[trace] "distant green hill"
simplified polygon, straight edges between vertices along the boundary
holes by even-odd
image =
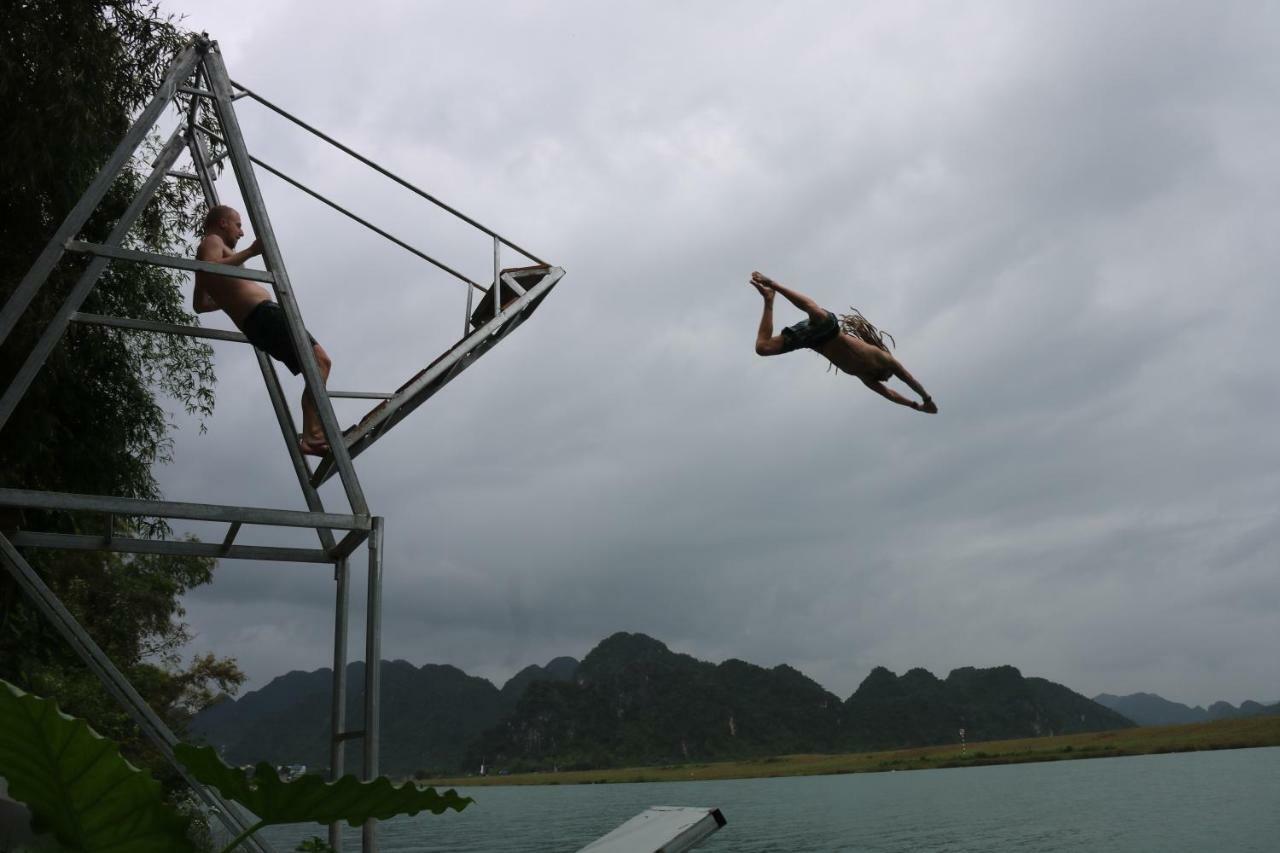
[[[841,700],[795,670],[784,665],[768,670],[735,659],[716,665],[668,650],[662,643],[644,635],[620,633],[607,638],[584,658],[572,682],[541,682],[530,685],[513,713],[489,732],[469,751],[473,766],[480,763],[522,769],[560,766],[565,769],[663,763],[700,759],[835,749],[841,720]]]
[[[555,658],[544,667],[532,665],[526,667],[508,680],[501,689],[502,709],[505,714],[513,710],[527,687],[535,681],[571,681],[580,663],[575,658],[565,656]]]
[[[1128,728],[1133,722],[1060,685],[1037,678],[1025,678],[1013,667],[957,669],[944,681],[919,668],[901,677],[877,667],[845,703],[789,666],[766,669],[735,660],[716,665],[672,652],[656,640],[639,634],[615,634],[586,656],[571,683],[533,683],[510,716],[485,734],[469,753],[471,760],[512,770],[578,769],[740,759],[794,753],[827,752],[954,743],[963,727],[969,739],[996,739]]]
[[[989,740],[1044,736],[1125,728],[1134,725],[1130,720],[1058,684],[1039,678],[1026,678],[1013,666],[982,669],[967,667],[954,670],[942,681],[923,669],[914,669],[899,678],[885,668],[874,669],[846,703],[846,748],[852,750],[907,747],[957,742],[962,727],[967,740]]]
[[[580,662],[565,657],[517,672],[502,688],[450,666],[383,662],[381,769],[392,774],[465,772],[484,765],[512,770],[597,768],[730,760],[799,753],[825,753],[955,743],[962,727],[970,741],[1106,730],[1132,726],[1130,720],[1062,686],[1037,678],[1024,678],[1014,667],[960,668],[942,680],[919,668],[900,676],[877,667],[844,702],[789,665],[766,669],[734,658],[715,665],[672,650],[644,634],[618,633],[604,640]],[[191,731],[216,746],[231,763],[303,763],[313,770],[326,770],[331,671],[292,672],[239,699],[224,701],[195,718]],[[349,666],[348,729],[361,729],[363,664]],[[347,770],[359,770],[359,740],[348,743]]]
[[[419,771],[455,771],[462,767],[467,744],[497,722],[514,704],[513,693],[507,689],[519,678],[525,685],[539,678],[559,678],[576,666],[576,661],[561,657],[545,668],[529,667],[500,690],[483,678],[470,676],[455,667],[430,664],[418,667],[401,660],[383,662],[380,770],[393,775],[410,775]],[[195,718],[190,727],[192,735],[219,748],[224,758],[233,765],[266,761],[273,764],[301,763],[321,771],[329,766],[328,742],[332,670],[326,668],[309,673],[292,672],[237,700],[225,700]],[[346,715],[348,731],[363,729],[363,661],[348,665]],[[361,751],[359,739],[347,742],[346,770],[359,772]]]
[[[1208,709],[1201,706],[1189,706],[1166,699],[1156,694],[1141,692],[1122,696],[1103,693],[1095,696],[1093,701],[1110,708],[1144,726],[1197,723],[1228,719],[1237,719],[1265,715],[1280,715],[1280,703],[1268,704],[1247,700],[1238,707],[1224,701],[1212,703]]]

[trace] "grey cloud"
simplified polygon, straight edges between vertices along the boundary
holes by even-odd
[[[569,270],[533,320],[361,457],[359,465],[373,510],[388,516],[386,655],[450,663],[497,680],[559,654],[580,655],[613,630],[643,630],[692,655],[792,664],[843,696],[877,663],[899,670],[1010,663],[1086,692],[1152,690],[1180,701],[1269,699],[1280,671],[1268,650],[1280,639],[1263,605],[1275,601],[1275,419],[1271,272],[1280,258],[1268,230],[1279,176],[1273,161],[1276,11],[1261,3],[1219,10],[1124,2],[1107,8],[1006,5],[865,7],[510,5],[479,13],[440,3],[326,15],[311,5],[244,6],[226,25],[193,8],[190,22],[222,40],[233,76]],[[465,294],[446,277],[265,175],[262,181],[308,324],[335,357],[335,387],[395,387],[457,338]],[[326,567],[225,566],[214,585],[188,596],[199,647],[237,655],[257,684],[287,669],[328,664],[332,584]],[[751,348],[760,306],[744,279],[756,267],[791,282],[838,310],[852,303],[898,337],[902,359],[944,407],[933,420],[885,405],[809,356],[757,360]],[[302,507],[253,359],[237,346],[218,345],[219,402],[207,436],[185,427],[163,481],[168,497]],[[244,100],[246,134],[263,157],[483,281],[488,245],[447,225],[400,189],[332,155]],[[342,403],[339,420],[352,423],[364,409]]]

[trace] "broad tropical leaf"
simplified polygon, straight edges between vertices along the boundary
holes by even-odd
[[[419,788],[410,781],[398,786],[385,777],[364,783],[349,775],[331,783],[315,775],[306,775],[289,782],[281,781],[276,771],[264,762],[257,765],[251,776],[224,763],[213,748],[179,744],[175,749],[179,759],[198,780],[219,790],[223,796],[235,800],[259,817],[263,825],[302,822],[331,823],[343,820],[356,827],[369,819],[384,819],[400,815],[415,815],[423,811],[440,814],[449,809],[461,812],[473,799],[459,796],[453,788],[440,795],[434,788]]]
[[[163,802],[160,785],[147,774],[133,767],[120,755],[117,744],[98,735],[86,723],[60,712],[53,701],[31,695],[0,679],[0,775],[7,780],[10,797],[25,804],[32,814],[32,829],[38,833],[50,833],[67,848],[85,853],[124,851],[134,853],[183,853],[194,850],[186,834],[189,821]]]

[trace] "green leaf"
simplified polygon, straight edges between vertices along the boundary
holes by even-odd
[[[305,775],[291,782],[283,782],[273,768],[265,762],[257,764],[251,776],[224,763],[213,748],[179,744],[174,748],[178,758],[198,780],[219,790],[225,797],[235,800],[259,817],[263,825],[302,822],[332,823],[346,820],[351,826],[359,826],[369,819],[385,819],[399,815],[415,815],[423,811],[440,814],[449,809],[460,811],[474,800],[458,795],[453,788],[439,795],[434,788],[419,788],[410,781],[397,786],[385,777],[363,783],[352,776],[345,776],[334,782],[327,782],[317,775]]]
[[[186,834],[189,821],[163,802],[160,784],[122,758],[117,745],[94,732],[87,724],[60,712],[55,703],[29,694],[0,679],[0,775],[7,780],[10,797],[25,804],[32,814],[32,829],[38,833],[49,833],[70,849],[87,853],[126,851],[130,853],[177,853],[194,850]]]

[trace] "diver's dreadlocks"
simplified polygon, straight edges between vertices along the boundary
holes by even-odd
[[[896,347],[896,341],[891,334],[879,330],[866,319],[858,309],[850,307],[851,313],[840,315],[840,325],[843,332],[888,352],[889,348],[884,342],[885,337]]]

